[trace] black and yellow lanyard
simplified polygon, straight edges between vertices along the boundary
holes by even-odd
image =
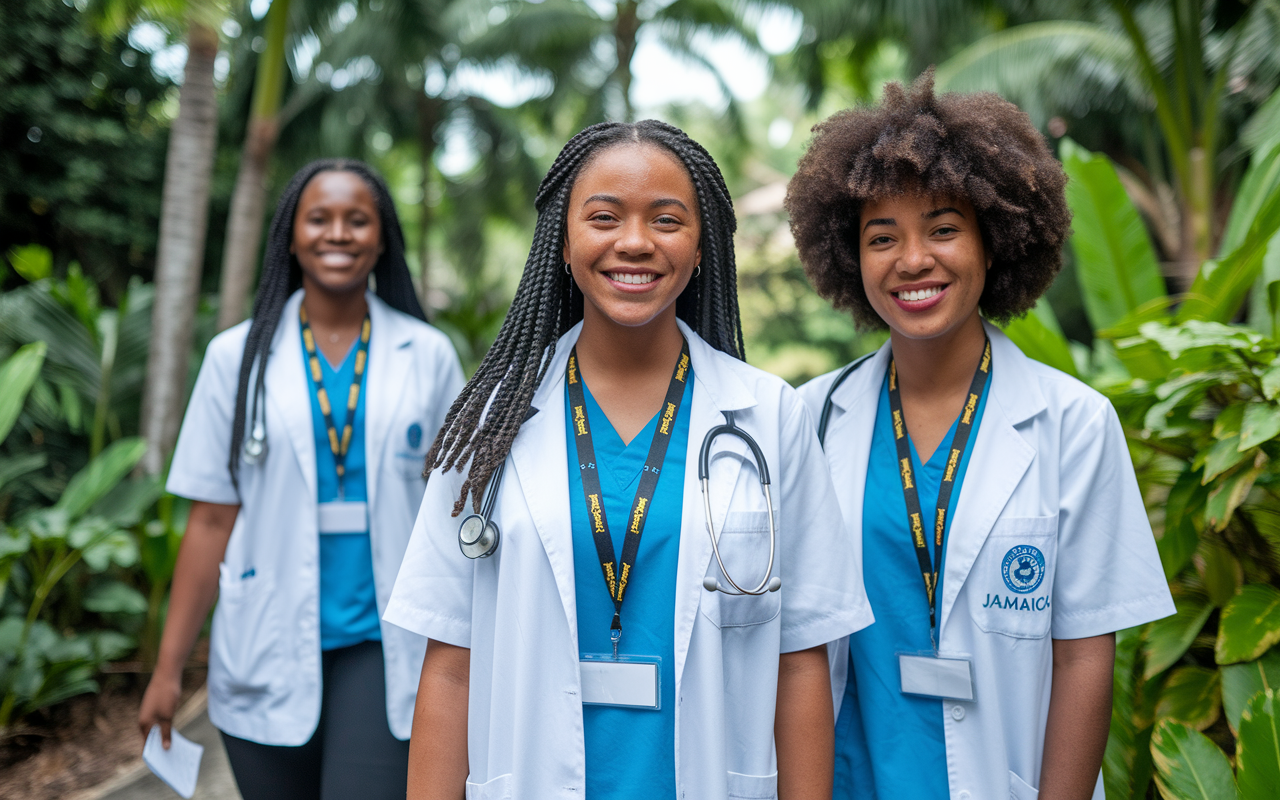
[[[688,345],[684,340],[680,356],[674,369],[629,517],[630,521],[624,539],[621,561],[615,561],[615,553],[605,510],[575,346],[565,369],[585,501],[594,541],[608,591],[615,607],[610,633],[615,659],[622,632],[620,614],[628,582],[632,577],[642,531],[651,505],[685,388],[690,364]]]
[[[334,457],[338,482],[338,500],[344,499],[345,462],[353,432],[354,418],[362,387],[362,378],[367,364],[368,348],[371,332],[371,321],[367,312],[362,324],[353,380],[348,393],[346,421],[340,438],[333,420],[331,403],[323,383],[323,374],[313,333],[304,307],[300,306],[299,312],[303,338],[308,357],[309,372],[325,422],[331,451]]]
[[[891,358],[889,366],[889,396],[899,475],[907,508],[909,528],[928,597],[930,618],[930,635],[936,646],[936,609],[935,598],[938,578],[943,556],[944,535],[956,477],[968,446],[976,411],[991,370],[991,344],[986,338],[983,355],[973,378],[967,399],[953,437],[945,470],[940,484],[934,523],[934,553],[932,565],[923,529],[922,511],[916,486],[900,393],[897,383],[896,364]]]

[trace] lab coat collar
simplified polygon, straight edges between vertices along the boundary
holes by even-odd
[[[310,496],[314,498],[318,497],[315,447],[306,364],[300,337],[299,309],[304,291],[300,289],[293,293],[284,306],[273,337],[265,377],[266,397],[272,413],[288,433],[288,440],[296,457]],[[253,382],[251,383],[248,408],[252,407]],[[280,447],[284,442],[268,442],[268,446]],[[280,453],[274,457],[283,457],[283,447]],[[268,452],[267,459],[273,458],[273,454]]]
[[[572,530],[564,521],[570,502],[567,477],[569,458],[564,429],[564,372],[568,357],[581,332],[581,321],[560,337],[543,380],[531,403],[539,412],[524,423],[512,446],[511,456],[525,501],[549,559],[571,632],[577,638]],[[680,675],[687,653],[702,589],[701,582],[712,557],[711,546],[706,532],[696,464],[704,432],[724,421],[722,412],[741,410],[755,406],[757,401],[737,371],[750,368],[713,348],[680,320],[676,321],[688,342],[695,380],[686,458],[683,514],[676,608],[676,675]],[[712,481],[724,490],[713,496],[713,515],[722,529],[727,513],[730,493],[743,463],[749,459],[745,448],[736,437],[720,437],[715,450],[738,453],[739,458],[715,458],[712,462]]]
[[[1048,408],[1030,360],[1000,330],[984,322],[992,345],[993,368],[986,407],[973,445],[974,449],[949,530],[941,607],[940,630],[945,648],[947,623],[960,591],[995,524],[1037,454],[1035,447],[1019,431],[1017,427]]]
[[[996,326],[984,321],[984,326],[992,345],[993,369],[985,412],[972,446],[974,450],[949,529],[940,622],[944,632],[952,607],[989,533],[1037,453],[1016,428],[1048,408],[1029,359]],[[836,474],[865,474],[865,460],[869,455],[879,397],[891,353],[888,341],[831,394],[832,403],[845,412],[861,411],[840,423],[852,447],[828,447],[826,452]],[[862,509],[864,486],[855,481],[848,508]],[[863,464],[842,463],[862,457]]]
[[[369,507],[375,509],[381,460],[394,450],[386,446],[391,424],[405,395],[404,385],[412,369],[413,351],[411,346],[413,339],[412,323],[371,292],[366,292],[371,324],[371,334],[368,375],[365,382],[366,415],[365,419],[366,485]]]

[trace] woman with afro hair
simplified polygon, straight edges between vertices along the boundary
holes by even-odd
[[[1103,798],[1099,772],[1109,728],[1115,631],[1174,613],[1118,417],[1104,397],[1065,374],[1029,359],[995,326],[1029,311],[1055,278],[1070,220],[1063,170],[1024,113],[992,93],[935,95],[931,71],[908,89],[890,83],[880,105],[844,111],[821,123],[788,188],[787,206],[801,259],[816,290],[866,329],[888,329],[890,339],[877,353],[806,384],[801,391],[817,420],[851,539],[861,542],[866,588],[877,621],[831,647],[836,723],[835,797],[889,800],[1071,799]]]

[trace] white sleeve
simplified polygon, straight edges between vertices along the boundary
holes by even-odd
[[[423,636],[460,647],[470,647],[474,564],[461,553],[458,542],[458,528],[463,518],[450,515],[461,488],[462,477],[456,470],[444,474],[438,469],[431,473],[409,543],[383,617],[386,621]]]
[[[239,504],[241,499],[231,479],[229,464],[231,429],[236,397],[239,359],[229,359],[226,345],[235,343],[216,340],[207,348],[184,418],[169,471],[166,488],[169,493],[193,500],[222,504]]]
[[[1052,636],[1059,639],[1087,638],[1135,626],[1175,613],[1120,421],[1109,402],[1104,401],[1090,420],[1075,430],[1064,430],[1060,475],[1061,480],[1057,566],[1054,574]]]
[[[781,652],[795,652],[837,640],[871,624],[873,617],[864,587],[861,568],[861,547],[844,523],[826,459],[819,447],[811,417],[798,396],[788,391],[783,396],[783,423],[780,440],[784,456],[780,471],[780,519],[779,538],[782,605]]]

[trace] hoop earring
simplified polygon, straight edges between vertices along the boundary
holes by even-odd
[[[695,268],[693,272],[693,277],[695,278],[699,277],[700,273],[700,263],[696,265],[695,264]]]
[[[572,276],[571,267],[569,263],[565,262],[564,266],[564,270],[566,275]]]

